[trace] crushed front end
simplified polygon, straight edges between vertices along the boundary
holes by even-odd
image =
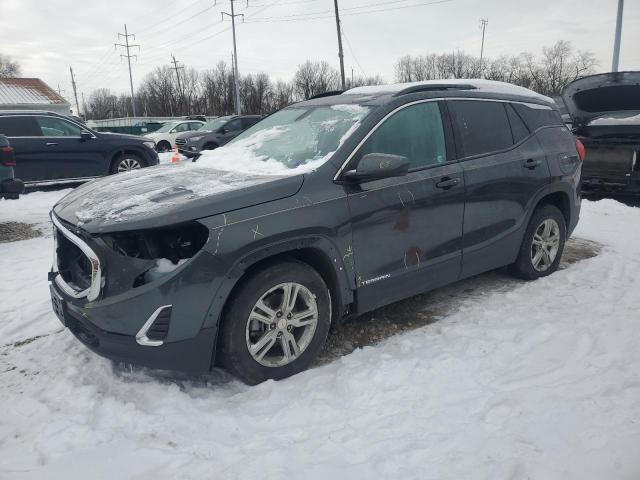
[[[78,227],[64,221],[52,213],[51,217],[54,228],[54,261],[49,277],[53,309],[64,325],[84,344],[97,353],[113,360],[164,369],[199,372],[210,369],[216,333],[215,328],[203,328],[210,309],[213,295],[220,284],[221,262],[203,248],[208,239],[208,228],[195,221],[167,227],[127,232],[91,234]]]

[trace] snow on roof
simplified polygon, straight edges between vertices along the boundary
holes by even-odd
[[[70,104],[67,101],[40,79],[36,78],[0,78],[0,105],[50,105],[54,104],[61,105]]]
[[[411,87],[420,86],[458,85],[462,86],[469,85],[480,91],[485,92],[516,95],[530,97],[547,102],[554,103],[551,98],[537,93],[529,89],[512,84],[503,82],[481,79],[443,79],[439,80],[430,80],[415,82],[400,83],[383,85],[376,85],[356,87],[344,92],[343,95],[362,94],[396,93]]]

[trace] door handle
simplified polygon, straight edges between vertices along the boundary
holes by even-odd
[[[46,146],[58,146],[58,143],[54,142],[48,142],[47,141]]]
[[[523,167],[532,170],[536,168],[541,165],[541,160],[528,159],[524,162]]]
[[[449,189],[459,184],[461,179],[457,178],[443,177],[439,182],[435,184],[436,188],[445,189]]]

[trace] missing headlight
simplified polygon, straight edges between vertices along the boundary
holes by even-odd
[[[143,259],[166,259],[176,264],[182,260],[191,258],[204,246],[208,238],[208,228],[196,222],[175,226],[155,229],[110,234],[103,237],[104,242],[115,251],[125,256]]]

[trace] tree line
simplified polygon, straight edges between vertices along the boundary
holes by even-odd
[[[408,55],[401,57],[395,64],[395,81],[400,82],[455,78],[482,78],[507,82],[528,88],[545,95],[558,96],[565,85],[579,77],[593,73],[598,65],[592,52],[575,51],[570,42],[560,40],[550,47],[544,47],[538,56],[528,52],[515,56],[482,59],[461,51],[440,54]],[[158,67],[143,78],[135,94],[136,110],[141,116],[182,116],[192,114],[218,116],[234,113],[234,76],[232,66],[220,61],[214,68],[201,71],[188,67],[177,71],[168,66]],[[242,112],[254,114],[268,114],[290,104],[324,92],[341,89],[339,72],[326,61],[307,61],[299,65],[291,81],[274,80],[266,73],[240,75],[240,93]],[[102,119],[132,116],[131,95],[114,93],[105,87],[91,92],[82,109],[88,119]],[[347,78],[347,88],[385,83],[380,74],[369,77]],[[19,75],[20,67],[15,61],[0,55],[0,76]]]

